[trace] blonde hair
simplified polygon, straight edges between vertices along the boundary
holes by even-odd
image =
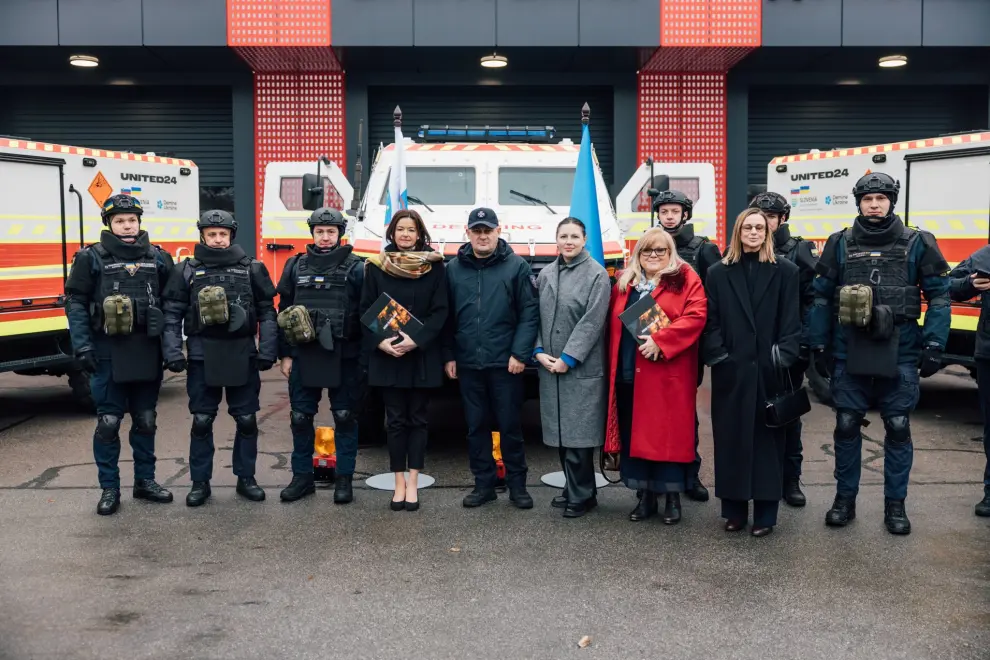
[[[766,227],[763,243],[758,252],[758,262],[776,263],[772,233],[769,227],[769,221],[766,215],[762,210],[749,208],[740,213],[736,218],[727,252],[722,260],[724,264],[729,265],[739,262],[744,252],[741,236],[743,223],[746,218],[755,215],[764,219]]]
[[[655,227],[646,231],[636,244],[633,250],[628,264],[618,281],[618,288],[623,294],[627,291],[629,286],[634,286],[645,277],[640,261],[640,256],[644,249],[666,248],[669,259],[668,264],[657,275],[658,280],[664,276],[676,274],[685,263],[677,254],[674,239],[663,227]]]

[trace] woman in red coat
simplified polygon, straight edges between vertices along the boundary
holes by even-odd
[[[642,491],[639,503],[630,516],[631,521],[642,521],[658,512],[657,494],[666,494],[663,523],[676,524],[681,518],[680,495],[685,489],[687,470],[695,457],[695,415],[699,342],[707,318],[707,301],[701,280],[691,267],[678,257],[673,239],[661,228],[647,230],[636,245],[628,267],[619,277],[611,296],[607,332],[610,380],[605,452],[620,454],[620,477],[627,487]],[[640,346],[618,316],[645,295],[651,296],[669,320],[670,324],[642,337],[644,343]]]

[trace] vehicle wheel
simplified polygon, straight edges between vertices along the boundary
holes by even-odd
[[[822,404],[831,405],[830,378],[819,373],[813,365],[806,372],[807,379],[810,387],[815,396]]]
[[[374,446],[372,447],[384,446],[386,442],[386,423],[384,402],[378,390],[373,388],[367,396],[365,404],[358,421],[359,445],[363,447]]]
[[[95,412],[95,402],[91,393],[89,377],[86,373],[79,369],[73,369],[67,373],[68,382],[76,402],[78,404],[90,412]]]

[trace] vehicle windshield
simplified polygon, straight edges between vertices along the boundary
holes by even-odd
[[[533,206],[539,204],[509,192],[513,191],[544,201],[551,206],[570,206],[575,168],[531,167],[500,167],[498,175],[499,204],[503,206]]]
[[[438,205],[455,205],[474,206],[476,202],[476,173],[474,167],[424,167],[406,166],[407,194],[417,198],[427,205],[434,207]],[[386,204],[388,193],[388,180],[387,178],[380,199],[380,204]]]

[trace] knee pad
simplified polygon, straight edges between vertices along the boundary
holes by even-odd
[[[192,428],[192,433],[197,436],[204,436],[209,434],[212,430],[212,426],[215,419],[215,415],[197,413],[193,415]]]
[[[234,416],[237,431],[244,436],[251,436],[256,435],[258,430],[257,426],[256,415],[252,413],[248,415]]]
[[[313,423],[314,415],[312,415],[292,410],[290,413],[290,427],[302,427],[306,428]]]
[[[118,440],[118,434],[121,423],[121,417],[115,415],[106,414],[99,415],[96,430],[96,435],[103,443],[111,443]]]
[[[335,422],[339,424],[346,424],[350,422],[356,421],[356,417],[351,410],[344,409],[342,410],[333,410],[332,412]]]
[[[886,438],[890,443],[899,445],[911,443],[909,417],[906,415],[894,415],[883,419],[886,433]]]
[[[863,420],[864,414],[848,410],[838,410],[836,414],[836,426],[834,432],[834,440],[837,442],[848,442],[852,441],[860,434]]]
[[[145,435],[153,435],[156,430],[156,411],[152,410],[142,410],[132,414],[132,431]]]

